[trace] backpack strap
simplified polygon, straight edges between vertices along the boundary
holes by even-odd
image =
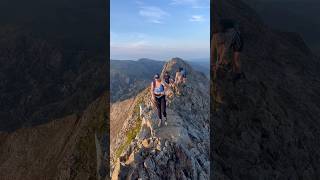
[[[165,87],[163,83],[161,83],[161,85],[163,89],[163,91],[165,91]]]

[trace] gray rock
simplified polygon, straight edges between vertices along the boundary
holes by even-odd
[[[144,161],[144,166],[147,170],[154,171],[155,171],[155,164],[153,160],[154,159],[148,158]]]
[[[165,143],[165,147],[169,147],[170,144],[168,140],[166,140]]]
[[[139,168],[138,172],[137,170],[139,177],[139,178],[144,179],[142,180],[149,179],[147,173],[145,169],[141,167],[142,168]]]
[[[192,148],[190,151],[190,153],[194,155],[194,156],[198,156],[200,154],[199,150],[195,149],[197,148]]]
[[[208,180],[209,179],[208,175],[204,172],[202,170],[199,174],[199,180]]]

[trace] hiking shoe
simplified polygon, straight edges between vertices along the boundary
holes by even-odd
[[[166,127],[168,125],[167,120],[168,122],[167,117],[165,117],[165,123],[164,121],[165,125]]]
[[[158,123],[158,127],[161,127],[161,121],[163,120],[159,119]]]

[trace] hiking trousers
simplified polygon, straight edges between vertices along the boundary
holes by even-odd
[[[167,116],[166,111],[166,104],[165,95],[164,95],[160,97],[155,97],[157,110],[158,110],[158,115],[159,119],[162,119],[162,114],[165,118]]]

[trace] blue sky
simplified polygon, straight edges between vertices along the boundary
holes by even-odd
[[[162,60],[174,57],[180,57],[186,59],[205,58],[209,58],[210,40],[210,0],[111,0],[110,17],[110,35],[111,39],[110,43],[111,59],[131,59],[148,58]]]

